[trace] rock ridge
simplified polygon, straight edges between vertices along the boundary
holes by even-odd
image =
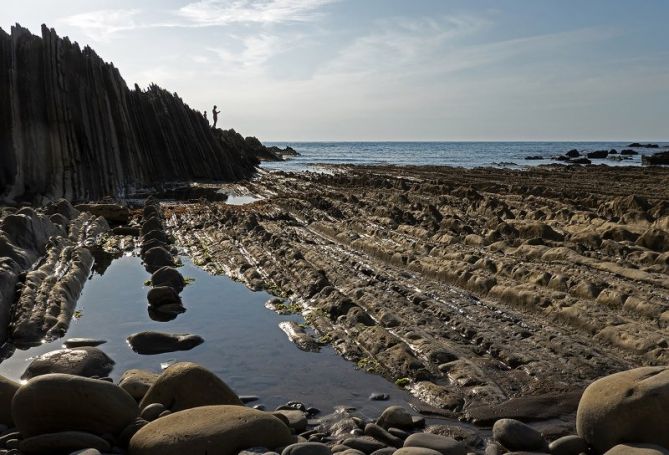
[[[211,128],[202,114],[188,106],[179,96],[153,84],[145,90],[136,85],[130,90],[117,68],[103,60],[88,46],[81,48],[78,43],[58,36],[54,30],[43,25],[40,38],[17,24],[9,34],[0,29],[0,144],[3,156],[0,166],[0,201],[7,203],[33,202],[40,204],[49,199],[65,198],[71,201],[95,200],[107,196],[122,196],[138,189],[160,185],[167,182],[202,180],[230,181],[247,178],[253,174],[258,163],[259,143],[255,138],[245,138],[235,131]]]

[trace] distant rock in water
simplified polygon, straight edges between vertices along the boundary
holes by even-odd
[[[649,165],[669,165],[669,152],[660,152],[649,156],[646,155],[642,156],[642,164]]]
[[[646,144],[636,143],[637,142],[628,145],[629,148],[659,148],[659,145],[650,143]]]
[[[288,157],[300,156],[298,152],[289,146],[283,149],[276,146],[266,147],[255,137],[247,137],[245,140],[248,147],[252,149],[256,157],[262,161],[284,161]]]
[[[235,180],[251,177],[258,162],[258,157],[267,153],[258,141],[252,145],[235,131],[213,129],[199,112],[192,109],[178,96],[154,85],[143,91],[137,85],[131,91],[113,64],[104,62],[90,47],[82,47],[66,38],[60,38],[53,29],[42,26],[42,38],[32,34],[18,25],[11,28],[11,35],[0,29],[0,146],[3,155],[0,164],[0,202],[40,201],[41,197],[87,200],[122,195],[132,189],[155,186],[166,182],[200,180]]]

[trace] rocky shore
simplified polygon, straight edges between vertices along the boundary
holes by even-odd
[[[143,188],[158,189],[171,182],[188,182],[196,180],[232,181],[250,177],[260,160],[280,160],[296,152],[291,149],[266,148],[254,137],[245,138],[235,131],[211,128],[203,114],[189,107],[178,95],[157,86],[128,88],[118,69],[98,56],[92,49],[58,36],[55,31],[43,25],[40,37],[16,24],[9,34],[0,28],[0,124],[3,129],[0,139],[2,158],[0,162],[0,203],[32,202],[39,204],[62,197],[72,201],[92,200],[108,196],[124,197]]]
[[[250,404],[259,397],[239,397],[217,376],[196,364],[184,362],[171,365],[160,374],[139,370],[128,370],[115,385],[111,379],[59,373],[42,374],[21,385],[0,377],[0,454],[60,454],[97,455],[101,454],[160,455],[204,454],[213,455],[295,455],[398,455],[533,454],[576,455],[588,453],[612,455],[661,455],[669,453],[669,442],[664,427],[667,416],[669,373],[666,367],[646,367],[623,372],[600,379],[587,388],[578,406],[576,434],[554,435],[515,419],[503,418],[496,420],[491,431],[465,427],[454,422],[427,423],[424,417],[400,406],[390,406],[373,420],[349,408],[340,408],[334,414],[322,416],[318,409],[308,408],[300,401],[291,401],[273,411],[266,411]]]
[[[660,168],[546,167],[522,171],[431,167],[340,167],[323,174],[263,173],[249,182],[194,188],[200,199],[186,200],[97,201],[75,207],[63,199],[37,208],[3,208],[0,217],[2,267],[3,355],[65,335],[80,292],[92,268],[104,267],[109,256],[137,254],[150,274],[146,308],[154,321],[169,321],[185,310],[179,294],[188,283],[178,270],[180,251],[210,272],[233,276],[253,289],[266,289],[276,296],[266,306],[279,313],[302,312],[316,333],[290,321],[280,326],[298,348],[315,353],[326,343],[359,366],[382,375],[424,401],[410,408],[392,407],[373,417],[345,407],[328,416],[296,399],[273,411],[252,408],[254,397],[239,397],[218,376],[190,362],[167,365],[161,373],[130,369],[115,383],[109,376],[115,362],[104,353],[104,340],[67,339],[64,348],[33,359],[23,374],[24,384],[0,380],[0,453],[172,453],[245,454],[274,452],[286,455],[371,454],[425,455],[526,453],[663,454],[669,446],[662,428],[669,398],[666,323],[669,301],[669,170]],[[142,331],[128,337],[129,346],[140,355],[188,350],[207,342],[196,334]],[[229,205],[217,190],[256,197],[256,203]]]

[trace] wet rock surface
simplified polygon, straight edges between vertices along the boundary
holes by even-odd
[[[147,355],[178,351],[186,351],[198,346],[204,342],[203,338],[199,336],[190,334],[177,334],[147,331],[134,334],[128,337],[127,341],[131,348],[137,353]]]
[[[254,289],[267,289],[300,305],[309,323],[344,356],[403,385],[427,403],[454,413],[475,412],[481,421],[517,416],[527,421],[566,416],[571,425],[581,391],[592,379],[634,366],[667,362],[666,329],[669,289],[668,266],[663,237],[652,230],[666,231],[669,174],[663,169],[551,167],[519,171],[496,169],[469,170],[428,167],[340,167],[332,167],[333,175],[272,173],[247,184],[248,191],[264,199],[248,206],[232,206],[220,203],[193,204],[166,211],[169,231],[199,265],[212,272],[232,275]]]
[[[85,346],[76,348],[58,350],[50,352],[33,359],[26,369],[22,376],[24,380],[51,373],[61,373],[87,377],[106,377],[112,370],[115,362],[102,351],[94,347]]]

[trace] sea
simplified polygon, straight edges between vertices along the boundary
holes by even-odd
[[[625,149],[632,149],[640,154],[621,161],[609,159],[592,159],[593,164],[603,164],[611,166],[641,166],[641,155],[669,150],[669,142],[657,143],[661,148],[629,148],[630,142],[267,142],[269,146],[275,145],[282,148],[288,146],[293,147],[301,155],[282,162],[264,162],[262,168],[297,171],[304,170],[317,170],[325,165],[343,164],[362,165],[444,165],[469,168],[490,166],[516,168],[561,163],[550,158],[563,154],[572,149],[578,149],[582,154],[599,150],[615,150],[619,152]],[[543,159],[527,160],[527,156],[541,156]]]

